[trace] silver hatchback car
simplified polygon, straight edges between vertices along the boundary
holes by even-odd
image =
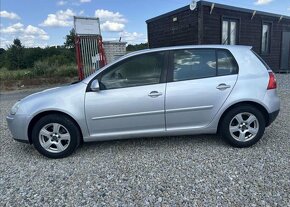
[[[8,125],[15,140],[33,144],[40,153],[51,158],[61,158],[69,155],[83,142],[140,137],[205,134],[214,134],[219,132],[223,138],[235,147],[247,147],[256,143],[263,135],[265,128],[273,122],[279,113],[280,103],[276,89],[276,80],[274,74],[262,59],[247,46],[206,45],[208,46],[186,46],[150,49],[128,54],[112,64],[106,66],[80,82],[68,86],[55,88],[36,93],[25,98],[16,103],[7,117]]]

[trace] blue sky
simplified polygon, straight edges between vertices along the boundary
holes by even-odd
[[[0,26],[0,46],[5,47],[10,44],[14,38],[19,37],[26,47],[33,47],[37,46],[44,47],[48,45],[58,45],[63,44],[65,36],[72,27],[73,15],[92,17],[98,16],[101,20],[101,24],[103,39],[108,40],[117,40],[121,36],[123,40],[133,44],[147,41],[146,20],[159,15],[187,5],[192,1],[189,0],[0,0],[0,15],[1,19]],[[213,0],[213,2],[252,9],[281,14],[290,16],[290,0],[245,0],[241,1],[231,0]]]

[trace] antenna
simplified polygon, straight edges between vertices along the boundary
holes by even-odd
[[[196,0],[192,0],[192,2],[190,4],[190,10],[193,10],[191,11],[195,10],[195,9],[197,5],[197,4]]]

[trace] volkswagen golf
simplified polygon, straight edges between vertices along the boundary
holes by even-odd
[[[206,45],[204,46],[185,46],[151,49],[131,53],[104,67],[85,79],[77,83],[62,87],[54,88],[33,94],[15,103],[7,117],[8,126],[14,139],[31,144],[42,154],[51,158],[61,158],[70,155],[83,142],[142,137],[170,136],[219,133],[228,143],[235,147],[249,147],[256,143],[263,135],[266,127],[272,123],[279,113],[280,103],[277,93],[277,85],[274,73],[260,57],[252,51],[251,47],[245,46]]]

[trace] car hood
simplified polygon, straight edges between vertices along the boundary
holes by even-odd
[[[65,105],[65,103],[70,102],[75,102],[75,100],[80,98],[83,99],[86,89],[86,84],[82,82],[78,82],[80,83],[65,86],[52,88],[41,91],[30,95],[24,98],[20,101],[21,105],[29,111],[32,110],[33,107],[38,108],[41,106],[46,107],[52,108],[61,106],[61,104]]]
[[[82,82],[80,82],[75,84],[58,87],[57,87],[46,89],[42,91],[34,93],[22,99],[21,102],[36,101],[34,100],[41,99],[59,99],[59,100],[70,97],[71,96],[75,93],[79,91],[81,92],[80,88],[86,88],[86,84]]]

